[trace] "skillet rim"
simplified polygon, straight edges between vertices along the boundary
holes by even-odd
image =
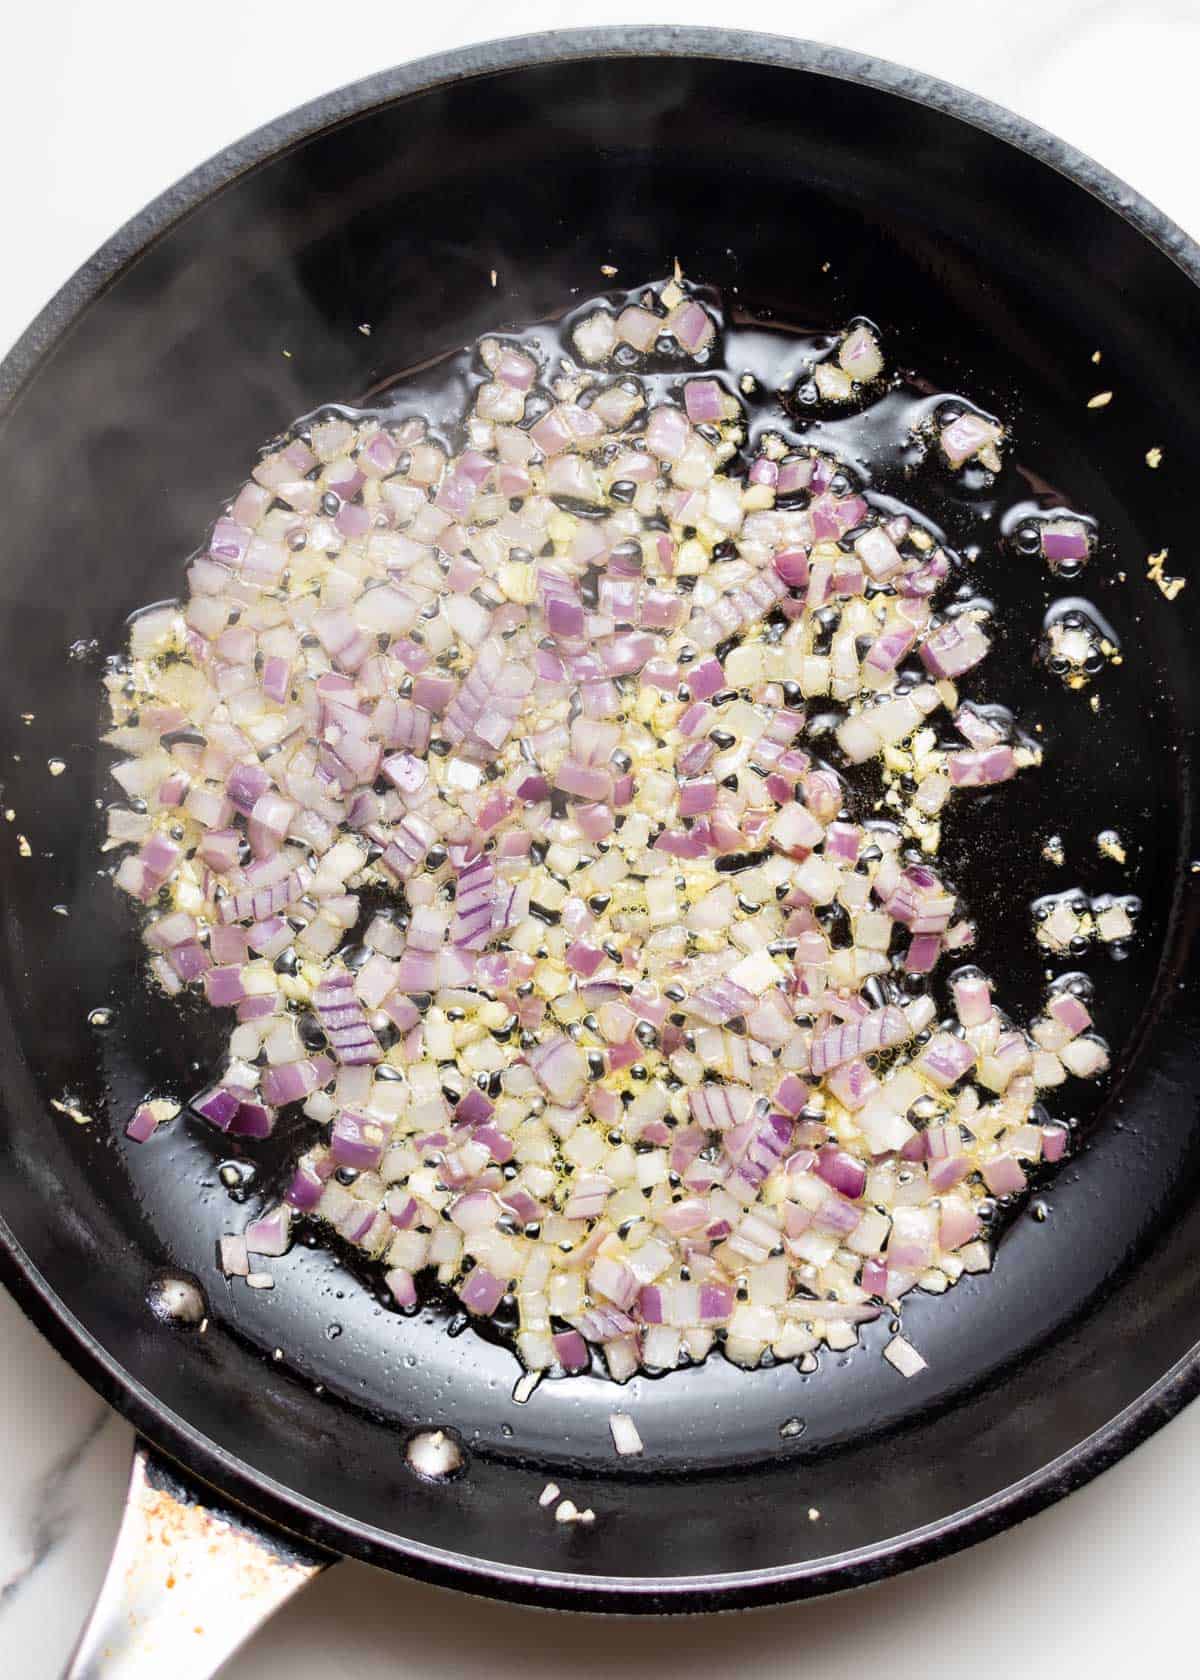
[[[765,1570],[659,1579],[540,1571],[497,1563],[411,1541],[317,1505],[228,1453],[162,1404],[103,1348],[52,1290],[0,1217],[0,1279],[49,1342],[95,1390],[151,1442],[208,1486],[314,1545],[442,1585],[519,1602],[595,1611],[688,1612],[778,1603],[850,1588],[934,1561],[1023,1521],[1100,1474],[1174,1417],[1200,1390],[1200,1343],[1107,1424],[1041,1469],[983,1500],[930,1524],[853,1551]],[[410,62],[342,87],[269,122],[202,163],[131,218],[63,285],[0,362],[0,420],[80,317],[142,253],[200,205],[256,167],[318,133],[386,104],[451,82],[534,66],[616,56],[721,59],[804,71],[864,85],[967,123],[1021,150],[1081,187],[1129,224],[1200,287],[1200,245],[1132,188],[1088,156],[1001,106],[937,78],[862,54],[809,41],[737,30],[653,26],[583,29],[495,40]]]

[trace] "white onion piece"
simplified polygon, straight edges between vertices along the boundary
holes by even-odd
[[[609,1425],[615,1449],[622,1456],[640,1455],[644,1449],[643,1442],[632,1417],[626,1413],[615,1412],[609,1415]]]

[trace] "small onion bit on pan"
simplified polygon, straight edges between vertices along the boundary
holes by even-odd
[[[1028,1028],[1007,1018],[976,969],[952,975],[953,1017],[938,1021],[929,975],[969,947],[974,930],[935,862],[942,810],[1036,766],[1040,751],[961,697],[990,651],[985,607],[938,610],[953,562],[919,518],[876,512],[839,461],[770,433],[746,449],[746,418],[705,308],[675,280],[619,312],[595,306],[573,333],[580,365],[545,366],[520,345],[484,338],[461,450],[454,455],[422,419],[326,412],[266,452],[188,568],[188,600],[147,609],[133,619],[127,660],[108,678],[123,804],[110,811],[109,844],[127,847],[113,880],[143,908],[150,971],[167,994],[197,991],[232,1017],[224,1068],[190,1108],[219,1131],[260,1139],[292,1108],[321,1129],[295,1165],[283,1202],[220,1245],[225,1274],[267,1288],[250,1258],[284,1253],[295,1217],[320,1220],[381,1265],[397,1306],[413,1310],[428,1270],[478,1319],[504,1312],[528,1372],[580,1373],[599,1355],[614,1379],[703,1359],[714,1345],[743,1366],[841,1348],[915,1286],[938,1290],[990,1265],[988,1210],[1067,1150],[1067,1129],[1044,1121],[1038,1092],[1107,1065],[1078,976],[1059,984]],[[813,376],[823,401],[857,402],[885,377],[877,334],[854,325]],[[1005,436],[987,417],[960,412],[935,436],[942,471],[996,469]],[[628,370],[664,338],[675,343],[681,377],[669,399]],[[858,766],[884,775],[890,820],[871,817]],[[633,1419],[612,1414],[615,1450],[642,1452]],[[899,1335],[886,1356],[907,1377],[923,1362]],[[142,1107],[129,1136],[145,1142],[158,1121]]]

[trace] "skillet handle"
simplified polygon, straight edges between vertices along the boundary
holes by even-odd
[[[125,1507],[107,1574],[63,1680],[206,1680],[210,1680],[241,1644],[281,1606],[336,1559],[301,1544],[247,1514],[217,1505],[138,1439]]]

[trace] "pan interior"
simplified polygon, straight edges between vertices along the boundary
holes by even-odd
[[[4,510],[0,683],[4,729],[0,1042],[5,1066],[0,1212],[29,1261],[106,1357],[155,1398],[133,1402],[145,1427],[229,1489],[341,1547],[404,1568],[424,1549],[464,1554],[510,1574],[515,1593],[537,1572],[643,1579],[666,1593],[689,1577],[802,1568],[937,1524],[1068,1453],[1154,1383],[1199,1337],[1196,1076],[1191,1057],[1193,631],[1200,600],[1192,588],[1169,604],[1144,577],[1148,552],[1189,553],[1199,424],[1180,396],[1194,376],[1194,287],[1173,263],[1069,178],[934,108],[826,76],[731,60],[672,58],[562,62],[479,76],[384,104],[286,151],[199,204],[95,297],[10,408],[0,439],[0,505]],[[905,1306],[904,1326],[929,1368],[908,1384],[877,1357],[886,1322],[808,1377],[789,1366],[747,1374],[718,1359],[664,1380],[547,1382],[518,1406],[514,1356],[471,1332],[453,1337],[436,1307],[405,1319],[380,1303],[378,1280],[324,1249],[272,1261],[274,1291],[231,1290],[215,1273],[213,1248],[279,1180],[290,1132],[251,1154],[257,1174],[241,1207],[218,1178],[222,1139],[182,1120],[141,1150],[124,1142],[123,1122],[145,1093],[194,1091],[217,1054],[220,1032],[202,1008],[181,1012],[145,987],[134,923],[97,857],[110,755],[97,748],[100,654],[118,649],[131,608],[179,592],[183,561],[264,440],[324,400],[348,401],[487,330],[529,324],[603,288],[602,263],[628,283],[666,271],[675,257],[748,324],[818,330],[863,313],[882,326],[889,359],[994,411],[1015,429],[1019,462],[1099,520],[1106,535],[1085,590],[1117,632],[1125,660],[1097,679],[1098,713],[1031,661],[1042,614],[1069,590],[985,540],[976,570],[1009,630],[985,670],[987,695],[1044,724],[1052,766],[957,816],[947,858],[985,932],[977,960],[1032,1000],[1042,980],[1027,904],[1047,889],[1135,890],[1145,906],[1128,960],[1091,954],[1098,1022],[1120,1054],[1102,1106],[1054,1106],[1079,1118],[1088,1143],[1041,1196],[1049,1217],[1013,1220],[993,1274]],[[426,1424],[453,1426],[468,1450],[465,1474],[441,1487],[418,1481],[404,1464],[405,1436]],[[203,1335],[169,1329],[144,1304],[156,1275],[183,1270],[203,1281],[210,1319]],[[598,1514],[592,1530],[562,1531],[534,1503],[548,1477]],[[646,1456],[617,1464],[606,1421],[616,1408],[636,1415]],[[1106,826],[1130,843],[1128,887],[1094,846]],[[1070,862],[1057,872],[1038,855],[1049,833],[1062,835]],[[52,1099],[95,1117],[77,1126]]]

